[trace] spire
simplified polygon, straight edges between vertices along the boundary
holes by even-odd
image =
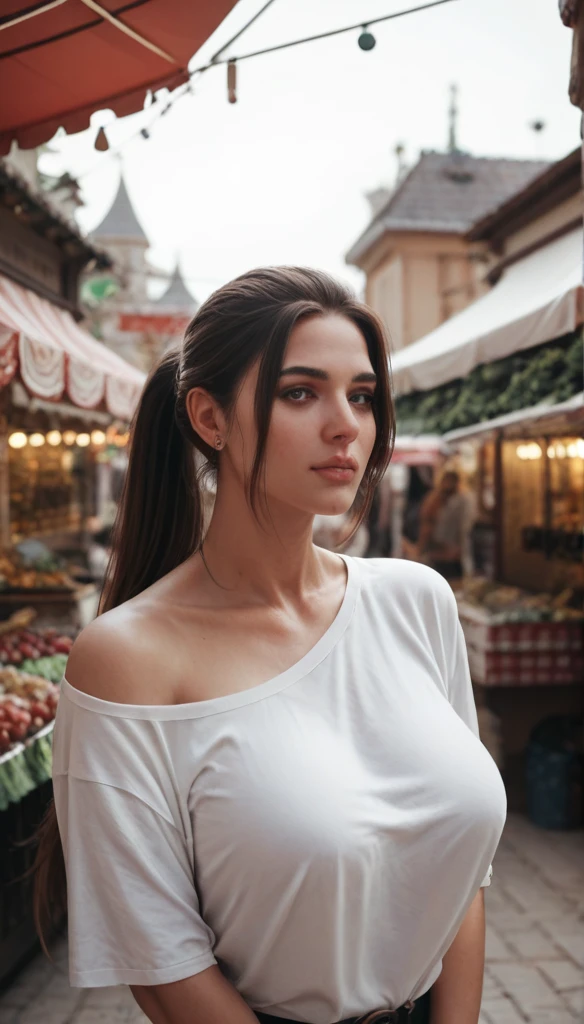
[[[458,85],[452,84],[450,88],[451,101],[449,111],[449,132],[448,151],[451,153],[458,153],[457,134],[458,108],[457,102],[458,96]]]
[[[100,239],[118,238],[136,241],[148,241],[147,237],[138,220],[131,203],[123,177],[121,175],[118,191],[111,207],[103,220],[91,233],[92,237]]]
[[[165,309],[185,311],[192,316],[198,307],[198,303],[188,290],[184,282],[179,265],[177,265],[174,271],[170,281],[169,287],[157,301],[156,305]]]

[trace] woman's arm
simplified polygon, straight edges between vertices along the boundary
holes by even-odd
[[[443,970],[431,989],[431,1024],[478,1024],[482,996],[485,950],[485,922],[484,889],[480,888],[465,917],[453,942],[443,958]]]
[[[236,990],[223,975],[218,966],[212,966],[195,975],[174,983],[149,986],[131,986],[132,993],[140,1008],[153,1024],[246,1024],[257,1024],[257,1018]]]

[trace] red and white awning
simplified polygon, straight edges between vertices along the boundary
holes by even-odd
[[[145,380],[145,375],[95,339],[75,322],[70,314],[25,288],[0,275],[0,386],[5,386],[18,370],[25,387],[38,398],[59,401],[65,393],[74,405],[86,409],[94,409],[103,402],[112,416],[129,421],[132,416]]]

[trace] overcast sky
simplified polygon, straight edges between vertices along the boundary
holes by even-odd
[[[365,192],[395,180],[395,143],[404,142],[407,162],[414,163],[422,149],[446,149],[450,82],[459,84],[459,146],[475,155],[558,159],[579,144],[579,113],[567,100],[571,35],[559,19],[556,0],[456,0],[439,7],[373,27],[377,45],[370,53],[359,50],[356,32],[243,62],[238,67],[238,103],[227,104],[226,67],[213,68],[198,80],[194,95],[183,98],[151,128],[151,139],[128,141],[120,158],[94,151],[95,130],[53,140],[54,155],[46,155],[41,166],[52,173],[67,169],[80,177],[85,205],[78,215],[81,227],[89,231],[102,219],[115,194],[121,166],[138,215],[151,243],[151,259],[166,270],[179,258],[190,291],[201,301],[222,282],[260,264],[298,263],[322,267],[361,288],[362,274],[346,266],[343,255],[370,219]],[[234,56],[290,39],[400,11],[416,0],[275,0],[270,9],[231,49]],[[264,0],[242,0],[193,61],[193,68],[204,61],[263,5]],[[152,120],[154,109],[108,124],[109,145],[117,147]],[[545,131],[536,137],[528,124],[535,119],[545,120]],[[112,116],[100,113],[92,123],[108,123]]]

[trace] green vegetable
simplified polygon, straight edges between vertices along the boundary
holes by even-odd
[[[31,674],[40,676],[54,683],[59,683],[63,677],[68,658],[66,654],[56,654],[54,655],[41,657],[37,659],[25,659],[20,666],[20,670]]]

